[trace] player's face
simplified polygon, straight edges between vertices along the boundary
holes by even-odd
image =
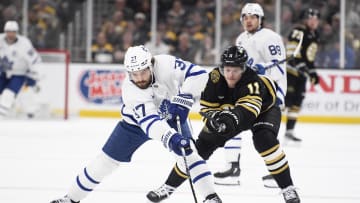
[[[311,16],[307,19],[307,23],[306,21],[308,27],[312,30],[316,30],[319,24],[319,18],[316,16]]]
[[[224,76],[227,83],[230,88],[235,88],[236,83],[240,80],[242,75],[244,71],[244,70],[238,67],[228,66],[224,66]]]
[[[259,17],[256,15],[243,15],[242,18],[242,23],[245,30],[251,33],[256,31],[258,29],[260,21],[259,22]]]
[[[135,84],[137,86],[142,89],[144,89],[148,88],[151,82],[151,72],[150,68],[147,68],[142,70],[131,72],[129,74],[131,79]]]
[[[16,40],[16,36],[17,32],[13,31],[8,31],[4,32],[6,33],[6,38],[7,42],[11,44],[12,43]]]

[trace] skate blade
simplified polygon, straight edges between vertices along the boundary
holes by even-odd
[[[241,184],[240,183],[239,177],[228,177],[226,178],[213,178],[215,179],[214,182],[216,185],[233,186],[237,186]]]
[[[263,180],[264,187],[269,188],[279,188],[279,187],[274,179],[270,179],[272,180]]]

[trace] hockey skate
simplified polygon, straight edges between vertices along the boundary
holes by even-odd
[[[148,202],[160,202],[165,199],[169,197],[175,190],[176,188],[170,186],[165,184],[164,183],[161,187],[156,190],[150,191],[146,196],[148,200]]]
[[[222,201],[219,196],[215,193],[208,195],[204,201],[202,202],[205,203],[222,203]]]
[[[215,184],[222,185],[240,185],[240,180],[239,180],[241,169],[240,171],[239,163],[237,162],[232,162],[231,165],[230,169],[226,170],[222,172],[218,172],[214,174],[214,178]]]
[[[263,176],[262,178],[264,185],[264,187],[271,188],[279,188],[278,184],[277,183],[273,177],[272,175],[265,175],[267,176]]]
[[[288,187],[282,190],[281,192],[283,195],[284,199],[286,203],[300,203],[300,199],[296,191],[294,186],[288,186]]]
[[[65,196],[63,197],[62,198],[51,201],[50,203],[78,203],[80,202],[75,202],[70,199],[69,197]]]
[[[295,136],[293,130],[287,130],[285,134],[285,138],[288,140],[296,142],[300,142],[303,140]]]

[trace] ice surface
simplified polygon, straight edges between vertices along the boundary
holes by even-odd
[[[65,194],[68,187],[73,181],[79,171],[98,153],[117,122],[117,119],[72,119],[68,121],[10,120],[0,121],[0,203],[46,203]],[[284,130],[282,125],[279,137],[289,161],[293,178],[301,196],[302,203],[360,203],[360,125],[309,124],[299,123],[297,127],[297,135],[304,140],[301,144],[295,145],[284,141],[282,137]],[[161,185],[167,176],[174,162],[173,155],[165,150],[159,142],[150,141],[136,152],[131,163],[122,165],[111,175],[106,178],[82,203],[97,203],[146,202],[145,196],[148,191]],[[263,188],[261,177],[267,173],[264,164],[252,145],[251,133],[246,132],[243,138],[241,165],[241,186],[215,186],[224,203],[258,203],[262,202],[271,203],[279,203],[283,201],[278,189]],[[164,203],[190,203],[194,201],[187,181]],[[211,168],[215,171],[222,168],[224,162],[222,149],[219,149],[208,162]],[[201,126],[201,122],[195,121],[193,125],[195,133],[199,131]],[[202,202],[202,198],[198,196],[198,202]]]

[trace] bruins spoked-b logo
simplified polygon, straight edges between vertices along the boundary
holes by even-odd
[[[217,83],[218,82],[220,78],[220,74],[218,70],[213,70],[210,74],[210,78],[213,83]]]

